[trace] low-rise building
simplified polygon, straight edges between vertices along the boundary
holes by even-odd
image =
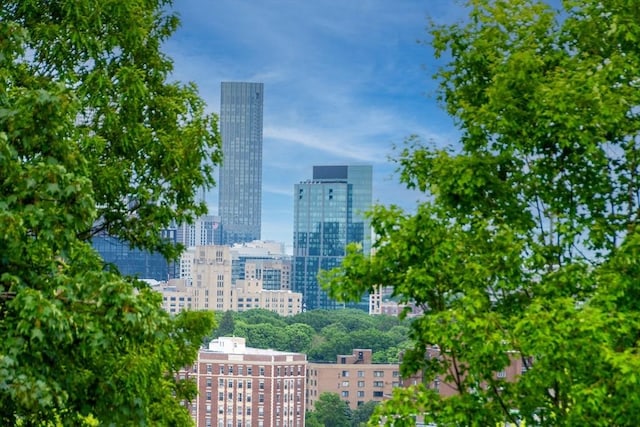
[[[372,362],[372,349],[354,349],[352,355],[337,355],[337,363],[309,363],[307,377],[307,409],[312,410],[320,395],[325,392],[337,393],[353,409],[368,401],[381,401],[390,396],[394,387],[401,386],[401,381],[398,364],[377,364]]]

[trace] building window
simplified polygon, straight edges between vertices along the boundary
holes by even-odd
[[[365,381],[358,381],[357,385],[359,388],[363,388],[365,385]]]
[[[384,382],[382,381],[374,381],[373,384],[374,387],[382,387],[384,386]]]
[[[264,390],[265,386],[265,384],[263,380],[260,380],[259,383],[259,388],[260,390]]]
[[[361,378],[365,376],[364,373],[364,371],[358,371],[357,374],[357,376]]]
[[[211,364],[207,364],[207,365],[206,369],[207,373],[212,373],[212,366]]]
[[[343,370],[341,374],[342,377],[349,377],[349,371],[345,370]]]
[[[219,396],[218,399],[219,401],[223,401],[224,399],[224,392],[219,392]]]
[[[381,391],[374,391],[373,393],[373,397],[376,398],[382,398],[383,396],[383,392]]]
[[[206,387],[211,387],[212,385],[212,379],[211,377],[207,377],[206,380]]]
[[[361,398],[365,397],[365,392],[361,390],[362,391],[358,391],[357,393],[357,397],[359,398]]]
[[[502,370],[497,373],[497,378],[506,378],[506,371],[504,370]]]
[[[260,376],[264,376],[265,374],[265,370],[264,366],[260,366],[259,369],[259,374]]]
[[[349,391],[342,391],[341,394],[342,397],[349,397]]]
[[[374,371],[373,373],[374,377],[383,377],[384,375],[384,371]]]
[[[399,377],[399,371],[393,371],[392,374],[393,377],[395,378]]]
[[[206,392],[206,399],[207,401],[211,401],[211,399],[212,395],[210,391]]]
[[[249,379],[246,384],[246,388],[249,389],[253,388],[252,387],[252,383]]]
[[[252,366],[248,366],[247,369],[247,373],[248,375],[252,375],[253,373],[253,368]]]
[[[341,384],[342,387],[349,387],[349,381],[343,381]]]

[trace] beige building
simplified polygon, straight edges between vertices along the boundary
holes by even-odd
[[[196,401],[191,404],[191,413],[198,427],[304,427],[305,403],[305,378],[307,366],[306,355],[302,354],[259,349],[246,347],[244,338],[222,337],[212,341],[207,349],[200,350],[197,363],[190,371],[182,374],[196,379],[198,387],[198,396]]]
[[[181,279],[174,279],[165,284],[158,285],[154,288],[163,293],[163,306],[169,313],[176,314],[184,309],[226,311],[244,311],[255,308],[261,308],[276,312],[284,317],[300,313],[302,309],[302,294],[292,292],[288,289],[290,270],[290,264],[279,260],[266,260],[250,261],[245,264],[245,279],[233,282],[233,253],[231,247],[219,245],[197,246],[189,249],[182,255],[180,263]],[[285,284],[277,289],[264,289],[265,280]]]
[[[282,316],[291,316],[302,312],[302,295],[288,290],[264,290],[262,279],[250,278],[252,279],[238,280],[236,283],[236,291],[237,311],[240,312],[256,308],[260,308],[276,312]]]
[[[195,308],[191,290],[187,290],[182,279],[173,279],[168,282],[164,283],[153,284],[151,288],[163,294],[163,301],[162,305],[164,310],[171,314],[177,314],[184,310],[194,310]]]
[[[308,363],[306,400],[308,409],[313,410],[315,403],[321,394],[325,392],[337,393],[353,409],[369,401],[381,401],[390,396],[394,387],[400,386],[401,382],[398,364],[372,364],[372,349],[354,349],[352,355],[338,355],[336,364],[320,363]]]

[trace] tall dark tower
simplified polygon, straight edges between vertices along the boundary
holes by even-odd
[[[223,158],[219,178],[219,214],[222,227],[222,244],[242,243],[260,239],[261,233],[262,183],[263,106],[264,85],[260,83],[234,82],[222,82],[221,89],[220,127],[222,139]]]

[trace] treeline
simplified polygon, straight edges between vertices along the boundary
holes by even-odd
[[[335,362],[338,354],[351,354],[352,349],[357,348],[372,349],[374,363],[391,363],[398,362],[399,354],[408,344],[409,321],[383,315],[371,316],[362,311],[349,309],[337,310],[312,310],[294,316],[284,317],[270,311],[261,309],[255,309],[239,313],[229,311],[217,313],[218,327],[213,333],[211,338],[222,336],[236,336],[245,338],[247,346],[258,348],[268,348],[278,350],[305,353],[310,361],[323,362]]]

